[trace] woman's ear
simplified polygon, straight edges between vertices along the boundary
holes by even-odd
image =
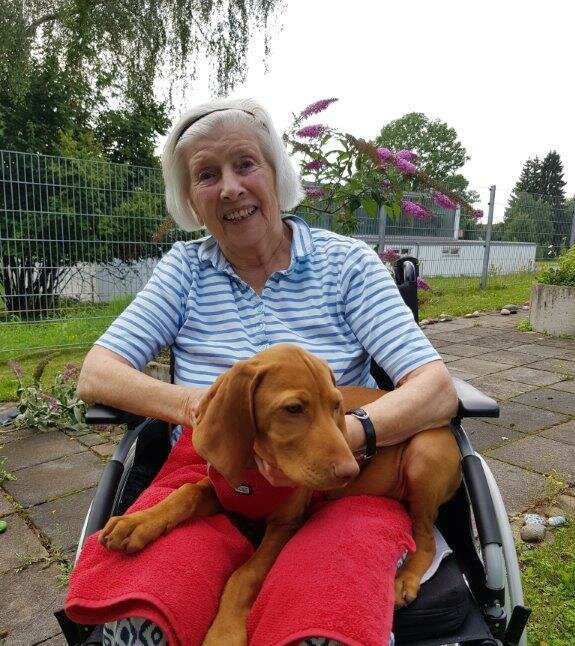
[[[193,431],[192,441],[196,451],[220,473],[232,487],[238,486],[253,457],[253,447],[256,431],[253,403],[255,390],[263,374],[263,370],[255,360],[239,361],[215,381],[202,400],[196,415],[196,425]]]

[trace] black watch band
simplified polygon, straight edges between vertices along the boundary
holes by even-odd
[[[369,416],[365,410],[361,408],[358,408],[347,411],[346,414],[353,415],[361,422],[366,438],[366,445],[363,457],[364,460],[370,460],[375,455],[377,447],[376,442],[376,433],[372,422]]]

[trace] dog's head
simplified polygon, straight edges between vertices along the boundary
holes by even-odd
[[[252,463],[254,453],[281,470],[292,480],[300,485],[316,489],[331,489],[346,484],[357,472],[357,465],[345,439],[346,429],[341,392],[336,388],[333,376],[326,362],[293,345],[278,345],[262,352],[248,360],[238,362],[229,370],[218,378],[200,404],[193,436],[194,445],[199,454],[214,466],[233,487],[239,485],[244,472]]]

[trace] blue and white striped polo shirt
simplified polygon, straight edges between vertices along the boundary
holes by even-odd
[[[376,385],[369,372],[371,355],[396,383],[412,369],[440,358],[414,320],[389,273],[377,256],[364,242],[325,230],[311,228],[300,218],[290,215],[283,218],[292,229],[291,263],[288,269],[276,272],[269,277],[260,295],[235,274],[212,236],[189,242],[178,242],[163,256],[146,286],[96,343],[126,357],[139,371],[164,347],[172,345],[176,363],[175,380],[177,384],[203,387],[211,385],[216,377],[234,364],[272,345],[292,342],[327,360],[339,384]]]

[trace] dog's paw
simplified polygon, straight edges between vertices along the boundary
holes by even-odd
[[[404,571],[400,570],[397,575],[395,581],[395,603],[396,607],[402,607],[407,605],[415,600],[419,592],[421,578],[408,571]]]
[[[162,523],[149,514],[144,511],[122,516],[116,516],[109,519],[102,531],[99,538],[99,542],[109,549],[117,551],[123,551],[127,553],[131,553],[139,551],[155,539],[164,533],[165,528]]]

